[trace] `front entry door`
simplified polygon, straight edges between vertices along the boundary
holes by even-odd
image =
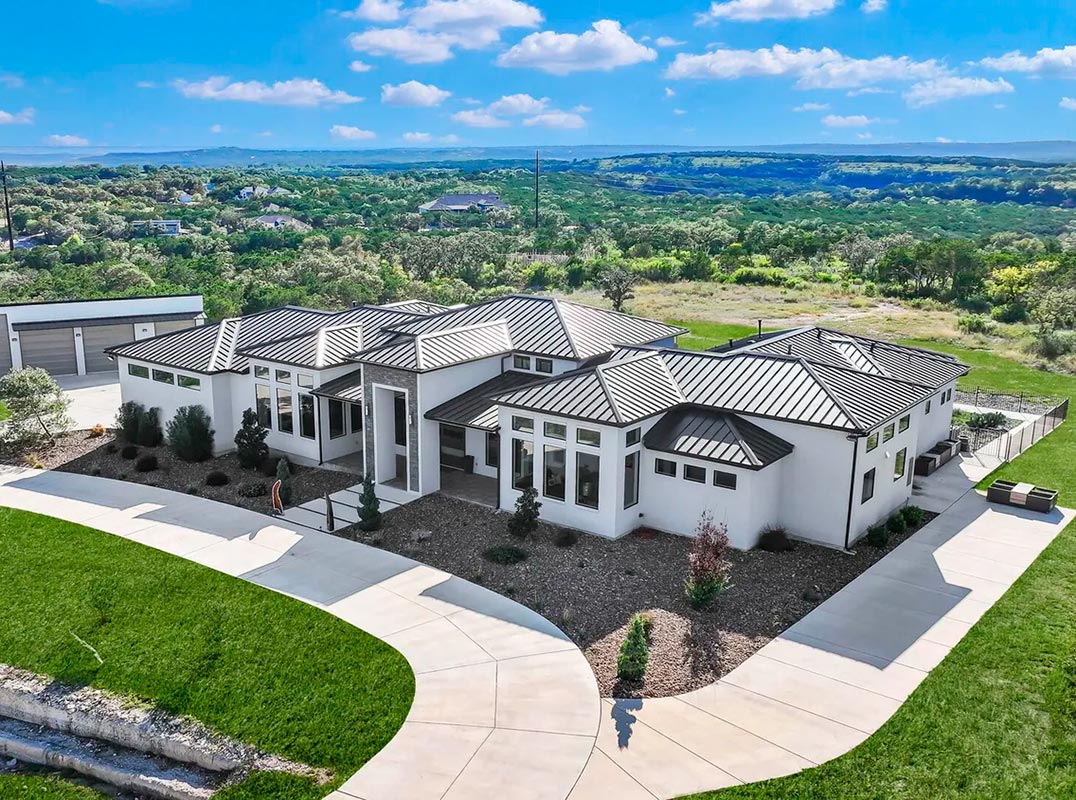
[[[440,428],[440,463],[442,467],[460,470],[466,469],[466,430],[462,427],[441,423]]]

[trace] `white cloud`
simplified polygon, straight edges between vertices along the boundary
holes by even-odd
[[[877,95],[890,94],[894,93],[893,90],[885,89],[878,87],[868,87],[850,90],[845,94],[849,97],[856,97],[864,95]]]
[[[354,60],[349,63],[349,68],[352,72],[361,73],[365,73],[372,70],[373,66],[360,60]]]
[[[1009,52],[999,57],[984,58],[978,64],[983,67],[1004,72],[1013,72],[1060,77],[1076,77],[1076,45],[1069,45],[1062,48],[1042,48],[1032,55],[1025,55],[1019,50]]]
[[[978,78],[950,76],[916,83],[902,96],[911,108],[919,108],[940,102],[963,97],[1015,92],[1014,87],[1002,77],[992,81],[985,78]]]
[[[575,113],[583,114],[591,112],[593,110],[592,107],[584,104],[580,104],[573,107],[572,110]]]
[[[523,125],[529,127],[536,126],[557,129],[579,129],[585,127],[586,122],[582,116],[576,113],[567,112],[556,110],[552,110],[528,118],[523,121]]]
[[[675,96],[677,92],[670,87],[665,87],[664,94],[666,98],[671,98]]]
[[[25,80],[19,75],[12,73],[0,73],[0,86],[9,89],[19,89],[25,87]]]
[[[13,113],[2,110],[0,110],[0,125],[28,125],[33,124],[36,113],[35,108],[24,108],[23,110]]]
[[[404,140],[410,142],[423,143],[431,141],[432,135],[426,132],[406,132],[402,135]]]
[[[484,109],[470,109],[461,111],[452,115],[451,119],[456,122],[472,127],[485,128],[500,128],[510,126],[510,122],[494,115]]]
[[[609,70],[642,62],[654,61],[657,57],[656,51],[639,43],[624,31],[617,20],[600,20],[592,24],[592,29],[580,34],[562,34],[547,30],[531,34],[498,57],[497,64],[504,67],[529,67],[557,75],[567,75],[573,72],[591,70]]]
[[[398,20],[401,15],[402,0],[362,0],[358,7],[351,11],[341,12],[340,16],[345,18],[358,19],[376,22],[390,22]]]
[[[809,103],[804,103],[792,109],[795,112],[814,112],[826,110],[830,108],[829,104],[808,102]]]
[[[263,130],[257,134],[259,137],[268,138],[274,135],[272,130]]]
[[[822,119],[822,124],[830,128],[850,128],[865,127],[880,121],[876,118],[871,118],[865,115],[852,115],[844,116],[831,114],[826,116]]]
[[[870,131],[856,134],[857,139],[864,140],[869,140],[873,138],[873,134]]]
[[[863,12],[869,14],[882,12],[886,10],[888,6],[888,0],[865,0],[860,7]]]
[[[1076,111],[1076,99],[1066,96],[1061,99],[1059,103],[1059,107],[1063,109],[1068,110]]]
[[[396,58],[407,63],[440,63],[453,58],[452,47],[454,41],[451,37],[416,30],[411,28],[398,28],[374,29],[350,35],[347,41],[353,50],[377,56],[388,56]]]
[[[139,81],[135,84],[136,88],[143,89],[153,89],[157,88],[157,83],[150,81]]]
[[[936,138],[936,142],[943,144],[948,144],[953,142],[953,140],[947,137],[939,136]]]
[[[414,80],[411,80],[398,85],[386,84],[381,85],[381,102],[390,105],[412,107],[431,107],[439,105],[450,96],[451,92],[441,89],[433,84],[424,84]]]
[[[329,131],[331,138],[351,141],[362,140],[367,140],[376,138],[376,134],[371,131],[352,126],[338,125],[333,125]]]
[[[219,134],[223,132],[223,126],[219,124],[215,124],[209,127],[209,131],[214,134]]]
[[[654,40],[655,47],[664,48],[676,47],[685,44],[685,42],[668,36],[660,36]]]
[[[349,104],[361,102],[362,98],[350,95],[345,92],[331,90],[319,80],[295,78],[285,81],[279,81],[269,85],[260,81],[232,82],[225,76],[215,76],[202,81],[192,82],[178,79],[173,84],[185,97],[208,100],[249,102],[261,104],[306,107]]]
[[[755,22],[765,20],[798,19],[830,13],[837,4],[837,0],[729,0],[725,2],[714,1],[707,11],[696,15],[696,24],[705,24],[714,23],[724,19],[746,22]]]
[[[856,88],[880,82],[924,80],[949,74],[948,68],[937,60],[916,61],[906,57],[881,56],[868,59],[849,57],[832,48],[792,50],[780,44],[772,47],[753,50],[716,49],[700,54],[679,53],[666,71],[666,76],[673,79],[733,80],[748,77],[795,77],[797,88],[806,89]]]
[[[676,115],[680,116],[688,114],[686,110],[681,108],[676,108],[674,109],[673,110],[673,114]]]
[[[65,134],[52,134],[45,139],[46,143],[54,146],[71,147],[83,147],[89,145],[89,141],[85,138],[77,135]]]
[[[503,96],[489,105],[486,110],[490,113],[498,116],[531,115],[537,114],[543,111],[548,107],[549,97],[535,98],[528,94],[521,93]]]

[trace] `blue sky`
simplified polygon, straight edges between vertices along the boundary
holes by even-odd
[[[13,0],[5,9],[5,39],[0,55],[0,146],[186,147],[223,145],[286,148],[579,144],[675,144],[708,146],[805,142],[982,141],[1076,138],[1076,10],[1068,0],[673,0],[662,3],[633,0],[204,0]]]

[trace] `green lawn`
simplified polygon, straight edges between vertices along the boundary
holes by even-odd
[[[727,324],[690,321],[670,320],[669,324],[676,325],[689,329],[690,333],[679,337],[678,343],[681,348],[692,350],[705,350],[718,345],[727,344],[729,339],[741,338],[757,333],[757,328],[752,326],[737,324]]]
[[[1069,526],[910,697],[889,722],[862,745],[835,761],[790,777],[694,796],[699,800],[747,798],[794,798],[798,800],[966,800],[1040,800],[1076,797],[1076,524]],[[927,342],[914,343],[949,352],[976,368],[961,384],[995,391],[1076,397],[1075,377],[1040,372],[990,354]],[[1004,475],[1057,487],[1069,505],[1076,504],[1076,421],[1070,421],[1000,472]]]
[[[383,642],[312,606],[110,534],[31,513],[0,508],[0,661],[80,684],[85,683],[145,699],[169,711],[194,717],[222,732],[288,757],[331,770],[341,782],[384,747],[402,724],[414,695],[414,675],[403,657]],[[275,775],[255,775],[241,786],[218,795],[224,798],[321,798],[328,792],[309,781]],[[0,797],[73,799],[95,795],[41,778],[1,776]],[[74,639],[75,633],[100,651],[103,664]]]

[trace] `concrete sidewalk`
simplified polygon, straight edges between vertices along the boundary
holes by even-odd
[[[397,737],[331,796],[336,800],[402,800],[498,798],[505,800],[563,800],[572,790],[593,749],[599,723],[600,703],[593,673],[579,649],[550,622],[514,601],[448,574],[397,555],[199,497],[134,484],[74,474],[5,468],[0,475],[0,505],[28,510],[86,525],[159,549],[316,605],[388,642],[405,656],[416,674],[416,694],[408,716]]]

